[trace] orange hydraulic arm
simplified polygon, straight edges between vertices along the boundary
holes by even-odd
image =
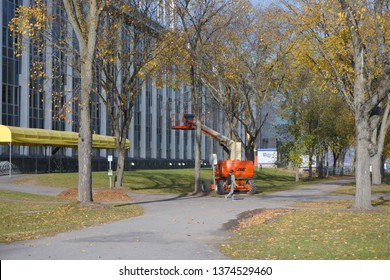
[[[201,125],[201,131],[213,139],[219,142],[223,148],[229,155],[230,159],[235,160],[241,160],[241,142],[236,142],[223,135],[212,129],[202,124]],[[192,130],[196,129],[196,124],[194,120],[194,114],[184,114],[184,125],[180,126],[172,126],[173,129]]]

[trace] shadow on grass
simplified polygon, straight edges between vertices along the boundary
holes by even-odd
[[[124,178],[124,182],[128,186],[133,190],[138,191],[142,191],[157,190],[161,191],[165,193],[186,193],[191,191],[193,184],[193,177],[187,174],[178,174],[175,172],[172,173],[160,172],[157,170],[153,172],[138,172],[138,178],[131,177],[131,173]]]
[[[390,206],[390,198],[380,197],[378,199],[374,200],[372,204],[374,207],[377,206]]]
[[[114,207],[122,207],[132,205],[141,205],[148,204],[165,202],[179,200],[195,199],[207,196],[207,194],[201,193],[197,194],[190,195],[186,194],[181,194],[174,197],[170,197],[166,198],[149,200],[145,201],[137,201],[120,204],[115,205]]]

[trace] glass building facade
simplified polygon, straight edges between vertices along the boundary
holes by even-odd
[[[80,80],[78,74],[70,65],[71,56],[64,50],[59,50],[49,44],[44,51],[38,49],[39,42],[29,41],[26,46],[28,51],[19,57],[15,56],[14,38],[10,32],[8,24],[15,15],[15,9],[20,5],[28,5],[29,1],[1,0],[2,44],[0,56],[2,67],[0,77],[1,90],[0,101],[1,124],[4,125],[78,132],[79,115],[78,99]],[[154,78],[148,77],[143,84],[134,103],[132,120],[129,130],[129,138],[131,147],[127,154],[129,160],[147,160],[155,162],[172,160],[179,161],[194,161],[194,131],[171,130],[171,115],[179,116],[184,112],[191,112],[191,101],[190,88],[185,86],[175,89],[168,87],[156,88]],[[105,106],[96,93],[92,94],[91,111],[91,130],[97,134],[112,135],[112,128]],[[50,13],[54,14],[58,20],[52,27],[52,32],[58,36],[64,36],[64,41],[72,32],[66,20],[64,9],[57,5],[48,5]],[[12,153],[17,156],[45,156],[52,153],[53,147],[14,147]],[[222,149],[211,139],[203,135],[201,158],[206,161],[211,153],[217,153],[219,158],[223,157]],[[157,2],[154,17],[163,25],[168,25],[170,15],[166,8],[168,4],[162,0]],[[67,149],[63,148],[55,153],[60,156],[73,157],[77,156],[77,149]],[[223,122],[222,115],[207,125],[223,133],[224,128],[220,127]],[[104,158],[109,154],[115,155],[115,151],[95,150],[93,156]],[[31,71],[39,65],[46,75],[32,76]],[[211,108],[204,108],[203,112],[216,111],[211,102],[203,102]],[[0,154],[8,154],[8,146],[0,146]],[[77,49],[77,42],[73,41],[73,46]],[[103,91],[97,85],[96,91]],[[47,0],[48,4],[54,0]],[[217,123],[219,127],[212,127]],[[96,79],[102,78],[97,75]]]
[[[8,0],[2,0],[2,17],[1,21],[2,25],[1,34],[2,39],[1,58],[2,71],[1,76],[1,120],[2,124],[13,126],[20,126],[20,90],[19,76],[21,72],[21,60],[15,56],[14,39],[8,27],[8,24],[15,15],[15,10],[17,6],[21,4],[22,1]]]

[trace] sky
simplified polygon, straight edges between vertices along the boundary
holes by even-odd
[[[259,4],[264,5],[268,5],[274,1],[270,0],[251,0],[251,2],[255,5]]]

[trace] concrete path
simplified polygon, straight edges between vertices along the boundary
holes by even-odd
[[[144,207],[146,213],[142,216],[110,223],[103,225],[59,234],[55,236],[33,240],[9,243],[9,244],[0,243],[0,260],[15,259],[21,260],[36,259],[44,260],[48,259],[71,260],[86,259],[90,260],[101,259],[118,260],[116,259],[137,260],[193,260],[226,259],[216,248],[217,244],[221,242],[232,233],[225,228],[229,221],[237,219],[239,214],[248,211],[265,208],[282,208],[298,201],[309,201],[327,199],[343,199],[352,197],[344,197],[326,196],[327,193],[352,180],[346,179],[333,182],[329,182],[307,186],[299,189],[274,193],[269,195],[258,195],[254,196],[240,195],[234,201],[226,200],[222,197],[202,196],[144,195],[139,194],[135,195],[138,199],[137,203]],[[62,189],[21,185],[13,185],[5,178],[0,177],[0,189],[10,189],[20,191],[54,195],[62,191]]]

